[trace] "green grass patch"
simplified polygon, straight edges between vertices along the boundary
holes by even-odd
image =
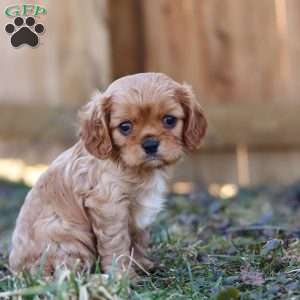
[[[159,217],[152,230],[152,246],[148,254],[155,263],[155,267],[151,273],[147,275],[140,272],[141,280],[137,283],[133,283],[125,277],[121,280],[116,280],[112,274],[108,279],[102,276],[99,269],[77,273],[71,270],[59,269],[52,278],[26,273],[15,276],[8,270],[5,246],[0,257],[0,299],[134,299],[150,300],[185,299],[214,299],[218,300],[241,299],[300,299],[300,183],[287,187],[263,187],[241,190],[235,198],[225,200],[214,197],[205,192],[184,196],[170,195],[166,209]],[[13,185],[3,182],[0,185],[0,208],[1,229],[8,237],[27,189],[24,185]]]

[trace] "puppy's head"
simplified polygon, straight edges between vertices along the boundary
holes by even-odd
[[[142,73],[124,77],[112,83],[103,94],[99,94],[81,111],[81,137],[87,150],[93,155],[101,159],[112,158],[117,159],[128,167],[157,168],[174,163],[181,157],[185,149],[193,150],[198,148],[206,130],[206,120],[200,107],[190,87],[177,83],[165,75],[157,73]]]

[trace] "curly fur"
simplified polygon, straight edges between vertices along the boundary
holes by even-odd
[[[144,268],[151,267],[151,262],[145,257],[148,241],[148,229],[163,206],[166,187],[167,167],[177,161],[182,155],[185,149],[193,150],[197,148],[206,131],[206,120],[190,88],[174,81],[165,75],[156,73],[144,73],[124,77],[112,83],[103,94],[97,93],[93,98],[80,112],[80,139],[74,146],[63,153],[54,161],[28,194],[18,217],[12,241],[12,249],[9,260],[11,268],[17,272],[25,268],[34,270],[43,254],[47,250],[45,266],[45,271],[51,273],[57,265],[64,264],[70,267],[74,266],[76,260],[80,261],[82,267],[91,266],[99,256],[104,273],[109,271],[114,256],[118,259],[119,270],[128,266],[130,254],[134,252],[134,257]],[[160,140],[158,156],[154,159],[148,159],[140,145],[147,136],[154,136]],[[134,125],[134,132],[127,138],[119,132],[118,123],[131,119]],[[176,127],[171,130],[163,128],[161,119],[164,114],[174,114],[178,119]]]

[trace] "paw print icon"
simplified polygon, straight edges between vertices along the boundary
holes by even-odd
[[[44,26],[41,24],[36,24],[35,18],[31,17],[27,17],[25,21],[22,17],[16,17],[14,20],[14,24],[10,23],[6,25],[5,30],[7,33],[11,35],[11,43],[13,47],[17,48],[21,46],[22,45],[27,45],[32,47],[36,47],[39,43],[39,35],[41,35],[45,30]]]

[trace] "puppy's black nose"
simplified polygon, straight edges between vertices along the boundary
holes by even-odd
[[[142,147],[146,153],[147,154],[155,154],[157,152],[159,145],[159,140],[155,139],[157,138],[150,137],[150,138],[145,139],[143,143],[142,142]]]

